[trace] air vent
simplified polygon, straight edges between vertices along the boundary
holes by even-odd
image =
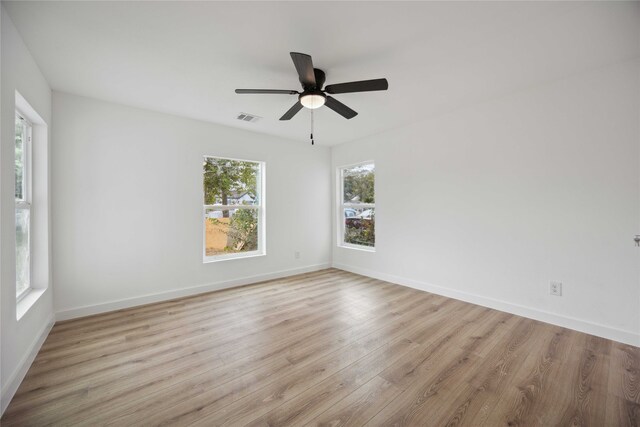
[[[237,119],[242,121],[249,122],[257,122],[261,117],[245,113],[240,113],[237,117]]]

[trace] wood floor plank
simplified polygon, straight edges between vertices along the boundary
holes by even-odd
[[[73,399],[78,410],[86,411],[92,401],[107,402],[112,395],[122,396],[129,394],[132,390],[143,391],[145,384],[151,384],[158,388],[159,384],[171,381],[177,382],[192,375],[196,376],[223,366],[227,369],[230,364],[225,364],[216,352],[216,345],[204,344],[209,347],[204,351],[199,347],[192,346],[199,349],[197,353],[188,353],[184,354],[175,352],[160,355],[147,359],[140,359],[136,364],[119,369],[114,368],[83,376],[80,381],[70,380],[60,384],[52,389],[36,390],[31,393],[25,393],[24,405],[16,405],[15,410],[23,409],[27,411],[32,404],[36,404],[43,400],[50,401],[58,401],[68,399]],[[324,326],[324,333],[344,324],[334,316],[328,314],[325,318],[329,323],[318,322],[321,318],[316,318],[301,332],[312,336],[320,326]],[[299,335],[289,335],[293,338]],[[119,386],[113,389],[114,384]],[[91,392],[90,396],[87,391]]]
[[[472,375],[465,379],[463,384],[458,385],[458,391],[444,394],[448,401],[440,405],[446,409],[438,418],[434,418],[435,424],[446,426],[455,426],[475,423],[479,425],[483,424],[505,388],[514,375],[514,371],[526,357],[528,348],[525,344],[530,340],[537,340],[533,328],[534,324],[526,319],[512,318],[508,321],[516,321],[514,327],[510,325],[503,329],[508,333],[495,338],[500,339],[506,338],[505,342],[496,342],[491,351],[485,354],[481,363]],[[456,398],[450,398],[453,394]]]
[[[240,398],[229,403],[219,401],[217,389],[204,391],[188,401],[144,418],[153,424],[170,416],[170,423],[182,425],[196,425],[201,422],[205,425],[216,425],[225,424],[242,425],[247,422],[278,405],[289,396],[297,394],[312,385],[321,381],[386,343],[386,337],[380,336],[371,336],[350,345],[342,351],[336,351],[322,357],[315,357],[295,367],[288,369],[286,375],[275,376],[265,380],[251,388],[243,388],[236,393]],[[136,419],[128,418],[124,422],[128,424]]]
[[[110,401],[109,397],[128,395],[132,388],[139,393],[146,390],[145,383],[134,383],[130,385],[120,379],[115,389],[110,381],[102,387],[90,377],[91,386],[78,389],[66,393],[59,399],[53,399],[54,402],[65,401],[72,401],[76,402],[69,409],[85,418],[89,413],[92,403],[96,401],[96,406],[100,406]],[[335,312],[329,311],[323,314],[314,313],[304,325],[310,328],[317,328],[328,323],[334,326],[342,325],[345,319],[338,317]],[[177,382],[183,381],[183,372],[173,373],[172,369],[168,376],[166,371],[151,368],[149,383],[157,387],[160,382],[168,381]],[[219,366],[206,359],[204,360],[191,358],[185,363],[196,363],[195,368],[198,368],[191,374],[198,376]],[[52,416],[70,418],[72,413],[56,409]],[[281,329],[292,330],[293,326],[288,324]],[[135,379],[140,379],[140,374],[136,372]],[[87,394],[86,390],[91,390],[92,394]],[[312,332],[312,329],[307,329],[307,332]],[[31,412],[30,417],[36,416]],[[273,328],[277,332],[278,328]]]
[[[128,315],[128,311],[123,311],[123,318],[99,321],[102,315],[95,316],[97,323],[93,325],[85,325],[74,323],[75,328],[61,331],[58,326],[53,330],[51,337],[42,347],[43,352],[64,346],[71,345],[75,347],[87,340],[95,340],[111,335],[116,335],[140,328],[149,328],[149,318],[154,319],[153,326],[162,325],[166,322],[174,322],[188,316],[199,315],[203,313],[214,311],[217,316],[233,314],[236,308],[247,311],[253,308],[260,308],[270,305],[284,294],[289,295],[309,290],[317,291],[334,290],[339,286],[329,278],[322,280],[314,280],[307,283],[303,286],[298,286],[287,288],[283,283],[267,295],[252,295],[234,296],[214,301],[186,302],[176,307],[164,309],[160,311],[150,310],[143,316],[133,317],[136,313]],[[287,298],[287,303],[295,302],[292,298]]]
[[[342,283],[340,275],[331,279],[334,274],[342,274],[336,271],[324,270],[323,271],[301,275],[299,279],[289,277],[251,285],[166,301],[144,305],[130,309],[125,309],[74,319],[57,322],[55,331],[51,332],[50,336],[54,337],[59,334],[69,333],[76,335],[78,330],[100,329],[129,323],[147,316],[156,319],[161,316],[168,310],[175,312],[179,310],[194,309],[202,305],[211,305],[246,297],[261,297],[268,296],[275,292],[282,292],[285,288],[294,290],[300,287],[308,286],[309,282],[316,283],[320,280],[327,279],[332,283]],[[216,294],[215,300],[211,301],[204,297],[211,294]]]
[[[579,425],[584,426],[589,425],[598,426],[605,425],[609,357],[611,342],[602,338],[591,336],[586,336],[586,342],[583,348],[576,347],[573,352],[578,358],[572,370],[574,375],[571,380],[572,396],[572,402],[564,408],[564,412],[559,422],[562,425]]]
[[[557,396],[551,397],[549,393],[554,390],[552,385],[556,383],[554,375],[564,375],[563,381],[567,387],[562,388],[560,397],[565,403],[571,400],[568,394],[568,380],[572,374],[566,370],[567,364],[563,364],[571,355],[572,343],[568,339],[570,331],[557,327],[550,328],[545,325],[535,324],[536,328],[549,330],[545,341],[537,343],[542,347],[540,352],[534,352],[534,357],[531,364],[525,363],[517,372],[511,387],[502,397],[500,401],[486,421],[487,426],[499,424],[514,425],[543,425],[544,419],[559,417]],[[547,409],[544,413],[540,411],[539,407]]]
[[[612,395],[608,395],[607,398],[607,405],[605,417],[606,421],[604,425],[611,427],[636,427],[640,426],[640,404]]]
[[[57,323],[54,327],[1,420],[2,426],[47,425],[60,426],[235,425],[312,425],[335,426],[386,425],[461,426],[534,425],[637,426],[640,422],[640,349],[517,316],[334,269],[320,271]]]
[[[407,339],[401,337],[375,350],[343,369],[330,376],[324,380],[289,399],[283,398],[283,404],[246,424],[255,427],[262,425],[274,426],[291,425],[305,425],[311,420],[330,408],[376,376],[383,369],[405,354],[415,349],[418,345]],[[250,414],[245,420],[252,418]]]
[[[504,319],[507,314],[493,311],[489,311],[484,320],[476,323],[469,323],[474,327],[460,328],[439,342],[451,342],[453,337],[463,337],[458,344],[454,338],[453,343],[458,345],[441,346],[439,351],[433,352],[427,351],[428,357],[424,358],[421,353],[416,359],[415,365],[405,365],[404,370],[400,375],[396,373],[390,373],[383,377],[392,381],[397,387],[405,388],[403,392],[399,395],[370,421],[368,425],[431,425],[434,420],[432,403],[442,397],[441,391],[449,384],[458,384],[463,382],[481,362],[481,358],[473,353],[484,339],[490,338],[504,323]],[[411,367],[409,371],[405,369]]]
[[[99,347],[91,351],[87,350],[83,353],[71,355],[65,352],[66,358],[51,358],[49,354],[45,354],[37,359],[32,368],[34,373],[42,374],[46,372],[57,371],[66,367],[73,367],[77,376],[79,368],[92,371],[97,363],[102,370],[111,361],[117,365],[128,359],[135,360],[146,356],[149,351],[159,351],[164,348],[169,347],[181,348],[176,344],[190,345],[194,342],[205,340],[214,341],[216,337],[221,335],[232,342],[243,336],[246,331],[258,336],[260,331],[252,326],[258,323],[262,329],[272,323],[276,323],[280,320],[274,316],[278,313],[279,306],[273,306],[274,313],[265,318],[255,318],[251,316],[235,322],[231,322],[232,328],[225,327],[225,323],[209,323],[206,319],[185,324],[179,324],[167,330],[170,334],[160,332],[144,339],[140,342],[125,336],[122,345],[117,346],[109,345],[103,348]],[[323,295],[324,302],[333,300],[334,294]],[[317,305],[322,301],[311,300],[307,302]],[[289,324],[296,324],[292,319],[284,319]],[[194,333],[187,333],[190,329]],[[220,345],[220,341],[216,342]]]
[[[475,307],[470,317],[477,315],[478,323],[468,320],[456,322],[451,322],[443,327],[437,327],[430,339],[422,343],[421,347],[413,354],[407,356],[391,367],[384,370],[380,375],[400,388],[404,389],[417,378],[422,378],[429,372],[440,367],[441,362],[450,358],[452,354],[459,349],[459,340],[464,340],[472,334],[476,327],[480,327],[486,318],[492,315],[491,311],[479,307]]]
[[[395,364],[403,356],[418,348],[419,344],[407,337],[420,336],[436,327],[443,328],[446,318],[443,316],[441,323],[431,323],[413,322],[406,324],[401,323],[392,331],[385,331],[386,340],[392,340],[388,347],[382,347],[362,358],[316,385],[295,396],[289,400],[282,399],[284,403],[280,406],[261,417],[251,422],[250,425],[303,425],[329,408],[378,374],[388,366]],[[438,312],[442,316],[447,310],[441,310],[445,303],[439,306],[428,307],[417,315],[421,317]],[[406,351],[402,351],[394,347],[395,342],[405,342],[412,345],[407,346]],[[458,309],[455,305],[450,304],[452,309]]]
[[[211,376],[212,380],[209,384],[220,384],[225,374],[238,372],[238,377],[243,370],[236,367],[238,359],[236,354],[236,362],[229,362],[221,377],[217,371],[208,372],[206,366],[192,374],[182,372],[179,378],[172,374],[167,380],[164,372],[154,380],[133,390],[136,394],[144,396],[144,400],[157,402],[157,407],[145,403],[143,409],[130,394],[120,386],[116,400],[104,399],[103,395],[93,406],[90,401],[79,407],[75,414],[67,415],[66,419],[76,420],[91,417],[95,419],[111,418],[111,414],[103,412],[103,408],[118,407],[118,418],[130,414],[127,423],[137,422],[130,417],[148,418],[144,411],[147,411],[155,416],[158,410],[162,411],[168,409],[164,399],[170,399],[174,403],[191,397],[190,391],[195,389]],[[377,329],[390,327],[395,321],[403,321],[394,310],[388,313],[389,319],[384,316],[368,323],[353,325],[351,329],[345,329],[343,333],[336,329],[328,330],[326,322],[311,322],[307,327],[324,328],[317,331],[322,333],[318,338],[315,331],[309,329],[296,330],[294,334],[283,334],[288,339],[304,334],[310,345],[305,345],[304,340],[284,342],[264,343],[268,346],[257,352],[251,361],[256,368],[276,357],[284,356],[293,363],[318,356],[346,345],[353,339],[371,333]],[[382,304],[390,304],[400,311],[407,310],[401,315],[409,315],[411,311],[421,308],[420,304],[433,298],[429,294],[425,294],[409,299],[403,295]],[[320,339],[324,336],[333,337],[343,337],[332,343]],[[294,359],[289,351],[296,348],[296,356]],[[401,305],[395,306],[395,302],[401,301]],[[92,400],[97,400],[95,391]],[[177,390],[179,397],[173,397]],[[194,378],[192,382],[188,381],[189,377]],[[172,389],[166,389],[170,383]],[[240,396],[237,391],[234,396]]]
[[[296,303],[314,303],[317,298],[330,298],[338,292],[342,292],[347,288],[353,305],[357,305],[355,288],[367,286],[367,281],[355,281],[347,286],[334,283],[325,284],[316,282],[312,283],[313,289],[300,292],[293,290],[287,296],[287,300],[279,296],[258,299],[257,304],[246,301],[227,303],[223,306],[225,310],[221,310],[214,304],[200,309],[213,314],[208,317],[197,310],[193,312],[188,310],[187,315],[179,316],[173,314],[167,318],[154,318],[152,322],[146,321],[142,324],[147,332],[153,329],[163,331],[179,327],[181,321],[188,322],[195,318],[200,323],[206,320],[211,320],[219,324],[234,324],[251,321],[248,317],[265,313],[270,313],[285,306],[290,306]],[[86,354],[88,349],[80,343],[64,343],[68,346],[66,351],[57,351],[45,359],[46,350],[42,352],[43,360],[39,362],[50,367],[52,358],[68,358],[72,352]],[[116,332],[117,337],[127,336],[131,342],[133,336],[120,332]],[[126,327],[135,326],[136,323],[129,322]],[[383,288],[374,292],[389,292]],[[108,326],[107,330],[117,329]],[[80,334],[84,331],[80,330]]]
[[[391,333],[399,333],[406,324],[402,316],[379,323],[377,329],[371,325],[377,324],[373,321],[368,325],[358,326],[346,332],[350,339],[340,339],[334,342],[330,342],[324,339],[312,343],[308,346],[297,346],[295,357],[288,353],[286,359],[305,370],[311,364],[317,364],[326,359],[330,355],[341,349],[341,353],[349,351],[344,347],[352,347],[356,345],[367,345],[372,346],[386,342]],[[220,404],[215,402],[217,390],[211,390],[211,392],[201,394],[194,400],[181,404],[179,408],[163,408],[164,413],[173,413],[172,422],[181,423],[192,422],[193,415],[193,409],[204,405],[200,401],[210,402],[206,410],[200,410],[196,415],[200,416],[217,408]],[[252,393],[253,389],[247,389],[238,392],[235,396]],[[412,311],[419,310],[421,306],[413,306],[404,316],[410,315]],[[151,417],[164,417],[163,412],[151,414]],[[128,417],[126,423],[137,422],[136,418]],[[141,411],[137,410],[133,417],[142,417]],[[263,385],[268,386],[272,380],[265,380]],[[332,333],[327,335],[331,337]]]
[[[56,377],[68,380],[68,374],[73,371],[73,377],[76,382],[88,375],[89,377],[94,376],[99,372],[108,369],[117,369],[123,366],[126,368],[130,365],[140,368],[142,363],[148,360],[156,361],[159,357],[170,356],[177,352],[190,354],[193,350],[204,351],[200,346],[204,343],[211,343],[210,347],[215,345],[216,351],[220,351],[222,345],[229,345],[235,337],[225,335],[225,328],[219,327],[204,334],[184,334],[177,338],[173,334],[171,339],[165,335],[158,334],[158,343],[150,346],[139,346],[134,343],[118,353],[111,348],[97,357],[86,360],[78,360],[69,357],[65,363],[58,363],[55,369],[49,369],[45,371],[37,371],[39,379],[46,380],[46,385],[56,385]],[[313,322],[315,317],[320,317],[334,314],[336,320],[344,319],[351,320],[349,316],[332,307],[328,307],[324,314],[316,313],[309,315],[304,305],[292,311],[281,312],[274,316],[266,317],[261,319],[263,329],[270,327],[281,329],[293,329],[291,325],[297,318],[299,327]],[[27,392],[35,388],[40,390],[44,385],[35,381],[26,381],[21,391]],[[235,339],[256,334],[254,328],[250,327],[245,329],[236,330]]]
[[[611,356],[611,362],[614,372],[611,376],[611,381],[609,387],[609,391],[613,394],[623,399],[640,404],[640,349],[629,345],[615,344],[612,349]]]
[[[309,425],[314,425],[326,427],[351,426],[362,426],[377,413],[387,404],[403,391],[388,381],[378,376],[376,376],[343,399],[338,402],[309,422]]]

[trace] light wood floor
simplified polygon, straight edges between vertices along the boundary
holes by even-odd
[[[610,426],[638,425],[640,418],[640,349],[547,324],[333,269],[80,319],[56,323],[2,420],[2,426],[25,425],[106,425],[129,426],[166,425],[371,425],[487,425],[575,425]]]

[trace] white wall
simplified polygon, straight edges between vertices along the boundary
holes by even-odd
[[[54,126],[53,131],[53,252],[55,291],[55,309],[61,319],[258,280],[328,266],[330,262],[330,152],[328,148],[266,136],[259,134],[66,94],[54,92],[53,103]],[[204,155],[266,161],[267,256],[202,264],[202,163]],[[294,251],[301,252],[300,259],[294,259]]]
[[[332,260],[336,266],[615,339],[640,345],[640,249],[634,247],[633,236],[640,233],[640,61],[634,60],[552,82],[420,123],[335,147],[332,151],[333,167],[371,159],[376,161],[376,253],[370,253],[334,247]],[[549,280],[563,281],[563,297],[549,296]]]
[[[14,182],[14,129],[15,91],[19,91],[47,124],[51,123],[51,89],[31,56],[6,12],[2,9],[1,24],[1,84],[0,105],[1,109],[0,184],[0,233],[2,237],[0,244],[0,317],[0,344],[1,374],[0,379],[2,393],[0,409],[4,411],[53,322],[53,301],[49,268],[48,194],[34,192],[34,214],[39,216],[34,219],[32,233],[38,244],[38,252],[34,253],[33,264],[45,267],[38,270],[32,279],[38,281],[37,286],[46,289],[18,322],[16,314],[15,279],[15,225]],[[40,155],[49,151],[47,146],[36,146],[37,141],[34,136],[34,168],[38,168],[38,174],[48,174],[47,158]]]

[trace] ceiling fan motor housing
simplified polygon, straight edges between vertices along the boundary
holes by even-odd
[[[301,82],[303,87],[305,91],[310,90],[318,90],[318,91],[322,89],[324,85],[326,77],[324,72],[320,69],[314,68],[315,84],[316,82],[315,86],[313,85],[307,85],[303,82]]]
[[[326,103],[326,96],[321,90],[325,81],[325,74],[321,69],[314,68],[315,85],[306,84],[301,82],[304,90],[299,95],[299,102],[305,107],[311,109],[315,109],[320,107]]]

